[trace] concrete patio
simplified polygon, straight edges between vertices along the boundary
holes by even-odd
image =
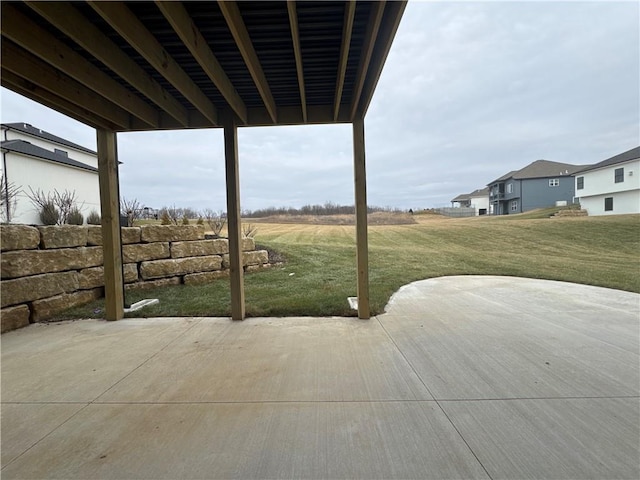
[[[367,321],[350,318],[259,318],[236,322],[219,318],[130,319],[116,322],[86,320],[56,324],[36,324],[2,336],[2,478],[154,479],[223,478],[513,478],[640,479],[640,295],[595,287],[521,278],[476,276],[438,278],[407,285],[394,295],[385,314]]]

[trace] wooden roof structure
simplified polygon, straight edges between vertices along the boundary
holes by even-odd
[[[25,96],[96,128],[104,127],[117,132],[144,130],[218,127],[225,112],[231,112],[246,126],[348,122],[366,113],[405,6],[405,2],[337,1],[101,2],[28,2],[2,2],[2,85]]]
[[[354,131],[354,164],[356,197],[359,317],[368,318],[368,267],[366,231],[366,189],[364,143],[364,119],[406,5],[406,1],[216,1],[75,2],[9,1],[1,2],[1,85],[97,129],[105,261],[106,318],[121,319],[123,301],[120,245],[116,134],[121,132],[224,127],[233,319],[244,319],[244,299],[241,261],[237,145],[237,127],[246,126],[352,123]]]

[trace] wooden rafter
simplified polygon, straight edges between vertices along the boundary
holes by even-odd
[[[2,7],[3,18],[2,27],[2,36],[11,40],[66,75],[98,93],[102,98],[96,98],[96,103],[106,99],[135,116],[153,128],[158,126],[158,113],[144,101],[132,93],[57,39],[51,34],[26,17],[10,4],[5,3]],[[9,64],[8,60],[2,59],[3,65]],[[4,20],[10,16],[11,21]],[[122,127],[127,127],[128,123]]]
[[[346,2],[345,7],[344,19],[339,63],[338,68],[338,76],[336,86],[334,105],[334,114],[333,118],[334,122],[338,119],[344,84],[352,34],[353,26],[355,16],[356,0],[351,0]]]
[[[296,3],[295,0],[287,0],[287,6],[290,26],[295,58],[297,74],[300,96],[303,120],[306,124],[307,120],[307,110],[305,86],[303,67],[299,32]]]
[[[89,125],[95,128],[105,128],[111,130],[116,130],[120,127],[97,115],[92,111],[77,105],[44,89],[38,85],[3,68],[0,71],[0,82],[2,86],[23,96],[31,99],[78,121]]]
[[[91,105],[91,110],[101,117],[107,120],[121,129],[126,129],[130,127],[131,118],[129,113],[112,103],[108,100],[97,95],[91,90],[72,78],[61,73],[47,63],[3,37],[1,44],[1,54],[6,70],[21,78],[27,79],[34,84],[56,96],[67,100],[69,104],[82,108],[86,105]]]
[[[207,75],[216,86],[236,115],[245,123],[247,122],[247,110],[245,104],[239,95],[201,33],[192,20],[189,14],[180,2],[155,1],[157,6],[174,29],[177,34]]]
[[[274,123],[277,123],[277,111],[275,101],[272,95],[271,90],[267,81],[242,17],[235,1],[228,1],[218,0],[218,5],[224,17],[252,78],[267,110]]]
[[[216,126],[218,122],[217,111],[214,105],[149,31],[122,2],[114,2],[93,1],[88,2],[97,13],[115,30],[197,109],[210,121]]]
[[[94,25],[89,22],[80,12],[69,3],[63,2],[26,1],[27,5],[63,32],[67,36],[133,86],[184,127],[188,126],[188,115],[186,109],[121,50],[104,34]]]
[[[360,60],[356,76],[356,83],[354,87],[350,109],[350,118],[355,118],[357,108],[359,106],[365,79],[366,78],[376,41],[377,36],[383,16],[385,8],[386,1],[382,0],[378,2],[373,2],[361,53]]]

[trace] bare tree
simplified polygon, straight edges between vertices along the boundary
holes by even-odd
[[[136,198],[128,199],[124,197],[121,197],[120,202],[120,214],[127,217],[127,226],[132,227],[134,226],[134,221],[141,218],[143,211],[142,205]]]
[[[204,218],[206,224],[215,236],[219,236],[226,223],[226,217],[222,211],[216,212],[213,210],[208,208],[203,211]]]
[[[22,192],[21,187],[16,186],[13,182],[8,182],[8,181],[3,172],[0,178],[1,187],[0,202],[0,220],[7,223],[10,223],[17,206],[17,197]]]

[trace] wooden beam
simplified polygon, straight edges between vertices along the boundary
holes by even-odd
[[[32,100],[90,126],[94,128],[103,128],[111,130],[118,130],[118,126],[96,115],[91,111],[76,105],[44,89],[30,81],[3,68],[0,71],[0,82],[2,86]]]
[[[121,2],[90,1],[88,2],[97,13],[115,30],[196,108],[214,125],[218,125],[217,111],[214,105],[202,91],[191,79],[148,30],[140,20]]]
[[[182,41],[225,99],[238,117],[246,124],[247,118],[247,110],[246,106],[220,64],[201,33],[182,4],[178,2],[156,1],[155,3]]]
[[[105,310],[106,320],[118,320],[124,318],[124,297],[123,280],[119,199],[119,187],[116,133],[103,129],[97,129],[97,145],[99,180],[102,227],[105,294]]]
[[[303,118],[305,124],[307,121],[307,111],[305,85],[301,49],[299,32],[297,15],[296,2],[293,0],[287,0],[287,6],[290,26],[295,58],[298,82],[300,95]]]
[[[1,44],[2,65],[4,69],[14,74],[67,101],[67,105],[76,105],[80,117],[86,106],[96,115],[115,125],[122,129],[129,128],[131,121],[130,114],[107,100],[97,95],[80,83],[56,70],[48,64],[3,37]]]
[[[26,1],[27,5],[60,30],[89,53],[121,77],[173,118],[183,127],[188,126],[188,116],[187,111],[176,99],[151,77],[113,42],[75,8],[69,2],[42,2]]]
[[[367,202],[366,187],[364,120],[361,116],[354,120],[353,127],[354,165],[355,195],[356,225],[356,251],[357,273],[358,315],[360,319],[370,319],[368,260]]]
[[[274,123],[277,123],[277,110],[275,102],[251,40],[237,5],[235,1],[218,0],[218,5],[225,19],[238,48],[253,79],[253,80],[266,108]]]
[[[374,50],[369,71],[366,77],[358,109],[356,115],[364,117],[367,111],[384,66],[405,9],[407,4],[407,0],[389,2],[385,11],[385,20],[381,26],[378,35],[379,39]]]
[[[340,106],[346,73],[354,20],[355,14],[356,1],[354,0],[346,1],[345,8],[340,56],[338,68],[338,73],[334,101],[334,121],[337,121],[340,110]]]
[[[151,127],[157,127],[159,117],[158,112],[145,102],[125,88],[57,39],[51,34],[37,25],[21,13],[12,5],[7,2],[2,3],[2,36],[6,37],[51,65],[64,74],[89,88],[111,102],[143,121]],[[7,62],[4,58],[1,63],[6,67]]]
[[[243,280],[243,262],[240,205],[239,171],[238,164],[238,150],[237,127],[233,118],[230,114],[224,122],[224,134],[227,200],[227,218],[229,249],[229,265],[232,320],[243,320],[245,316],[244,285]]]
[[[356,115],[356,111],[360,102],[361,94],[375,45],[378,33],[385,9],[385,1],[382,0],[377,2],[373,2],[364,38],[360,60],[356,76],[356,81],[352,96],[352,101],[350,109],[350,116],[353,121]]]

